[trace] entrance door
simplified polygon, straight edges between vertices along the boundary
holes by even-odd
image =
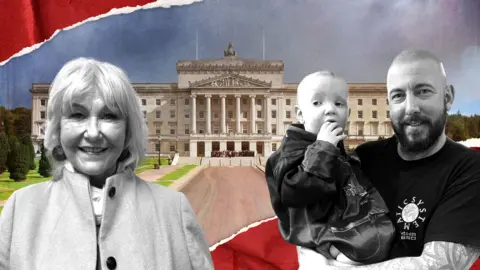
[[[264,154],[264,142],[256,142],[256,150],[257,154],[262,155]]]
[[[235,149],[235,145],[233,141],[227,141],[226,147],[227,145],[227,151],[234,151]]]
[[[197,142],[197,157],[204,157],[205,155],[205,142]]]

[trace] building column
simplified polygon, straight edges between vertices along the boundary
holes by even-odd
[[[191,157],[196,157],[197,155],[197,141],[190,141],[189,144],[190,144],[189,155]]]
[[[271,129],[270,118],[271,120],[270,109],[271,100],[270,96],[265,96],[265,104],[264,121],[265,125],[264,132],[266,134],[271,134]]]
[[[240,104],[241,95],[235,95],[236,101],[236,131],[238,134],[242,133],[240,121],[241,117]]]
[[[235,147],[234,145],[235,149],[235,151],[239,152],[240,150],[241,152],[241,141],[235,141],[234,143]]]
[[[255,134],[256,133],[255,128],[256,114],[255,103],[255,99],[256,95],[250,95],[251,103],[251,134]]]
[[[212,147],[212,141],[205,141],[205,157],[211,157]]]
[[[206,96],[205,94],[206,102],[206,108],[207,112],[206,127],[207,131],[206,132],[207,134],[211,134],[211,95],[207,94]]]
[[[223,134],[227,133],[226,130],[226,106],[225,101],[226,95],[220,95],[221,101],[221,133]]]
[[[191,130],[191,134],[195,134],[197,133],[196,128],[196,96],[197,95],[193,94],[189,97],[191,97],[191,126],[192,126]]]
[[[221,151],[225,151],[227,149],[226,146],[226,141],[223,140],[219,142],[220,150]]]

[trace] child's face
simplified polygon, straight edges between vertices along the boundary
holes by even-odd
[[[297,116],[299,119],[304,121],[305,130],[317,135],[324,122],[329,121],[336,122],[340,128],[344,128],[348,117],[348,106],[347,102],[348,94],[348,86],[344,80],[328,76],[319,76],[300,85],[298,91],[298,97]]]

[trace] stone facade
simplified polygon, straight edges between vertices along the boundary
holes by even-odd
[[[296,88],[298,84],[283,83],[284,65],[282,61],[258,60],[245,59],[227,52],[224,57],[219,59],[178,61],[177,65],[178,79],[177,83],[165,83],[132,84],[141,98],[142,108],[148,128],[148,150],[149,155],[172,154],[177,151],[182,156],[210,156],[213,150],[251,150],[262,156],[267,155],[278,148],[288,126],[295,121]],[[380,136],[387,137],[392,135],[385,84],[381,83],[351,83],[349,87],[349,106],[351,110],[348,126],[348,137],[346,144],[353,147],[367,140],[375,140]],[[43,137],[49,84],[33,84],[31,91],[32,95],[32,139],[37,150]]]

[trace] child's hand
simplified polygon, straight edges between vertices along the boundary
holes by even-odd
[[[336,146],[337,146],[338,142],[345,139],[348,136],[342,134],[344,128],[338,127],[338,123],[334,122],[325,122],[322,126],[317,136],[317,140],[321,140],[329,142]]]

